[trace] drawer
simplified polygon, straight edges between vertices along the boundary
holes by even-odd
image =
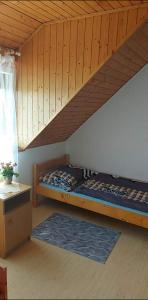
[[[15,195],[15,197],[9,198],[4,202],[4,214],[6,214],[10,212],[11,211],[12,211],[19,206],[21,206],[26,203],[29,202],[30,202],[30,191],[27,191],[23,193],[18,195]]]
[[[26,240],[31,234],[32,228],[32,209],[31,204],[32,203],[28,202],[16,208],[12,211],[9,213],[5,215],[5,252],[7,253],[11,250],[17,246],[22,242]]]

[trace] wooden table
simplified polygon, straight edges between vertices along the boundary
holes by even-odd
[[[32,207],[30,193],[32,187],[25,185],[17,183],[13,183],[12,186],[8,185],[2,186],[0,183],[0,256],[4,258],[14,249],[20,245],[23,242],[29,239],[31,235],[32,229]],[[10,192],[10,190],[11,189],[14,191]]]

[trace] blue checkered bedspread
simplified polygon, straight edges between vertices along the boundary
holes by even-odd
[[[113,176],[106,174],[100,173],[96,175],[85,181],[75,189],[74,188],[74,192],[92,197],[93,197],[107,201],[122,206],[139,210],[144,212],[148,212],[148,184],[146,183],[134,181],[123,178],[114,178]]]

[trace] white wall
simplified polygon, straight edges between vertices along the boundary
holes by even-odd
[[[47,160],[55,158],[63,155],[64,153],[65,155],[65,143],[59,143],[51,145],[45,146],[44,146],[31,149],[21,152],[19,152],[19,166],[18,171],[20,175],[19,178],[19,182],[21,182],[25,184],[32,184],[32,167],[34,163],[42,162]]]
[[[148,65],[147,65],[138,73],[99,110],[83,125],[69,138],[66,144],[66,151],[70,154],[72,162],[79,164],[98,170],[123,176],[148,181]]]

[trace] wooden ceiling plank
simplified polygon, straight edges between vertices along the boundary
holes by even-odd
[[[24,38],[17,36],[13,34],[13,36],[11,32],[4,29],[0,27],[0,36],[6,37],[4,38],[7,39],[7,38],[10,39],[19,45],[20,44],[22,44],[24,40]]]
[[[83,15],[84,14],[84,10],[78,5],[72,1],[63,1],[67,6],[71,7],[71,9],[75,11],[78,15]]]
[[[145,41],[145,37],[140,31],[137,35],[132,37],[128,43],[128,45],[131,45],[129,46],[135,48],[135,51],[143,58],[148,62],[148,47]]]
[[[69,71],[70,53],[70,23],[69,21],[66,23],[64,23],[63,40],[63,68],[62,81],[63,79],[62,91],[61,96],[62,94],[62,105],[67,103],[68,96],[69,90]]]
[[[130,67],[131,65],[129,62],[128,66],[122,59],[122,62],[120,57],[120,60],[116,58],[116,53],[112,58],[112,62],[113,63],[109,64],[112,68],[113,65],[114,70],[116,70],[120,72],[126,76],[133,76],[133,75],[135,72],[136,68],[134,68],[134,69]],[[138,68],[138,65],[137,66]]]
[[[7,38],[7,41],[5,37],[1,36],[0,37],[0,46],[5,46],[9,48],[14,48],[12,49],[18,48],[18,43],[16,43],[10,39]]]
[[[115,9],[119,8],[123,7],[122,6],[119,1],[114,1],[116,0],[112,1],[108,1],[109,5],[113,8]]]
[[[68,16],[74,16],[72,17],[77,16],[78,16],[78,14],[71,6],[71,1],[67,2],[69,1],[56,1],[56,4],[62,9],[70,15]]]
[[[101,71],[97,73],[94,78],[95,78],[100,81],[103,79],[103,81],[111,83],[113,82],[117,84],[121,84],[124,83],[124,79],[119,77],[115,74],[110,74],[108,71],[107,73],[105,72],[104,71],[103,65],[100,70]]]
[[[128,77],[128,76],[132,77],[135,73],[139,67],[140,67],[142,66],[137,64],[133,65],[130,61],[127,65],[127,61],[120,58],[120,61],[118,57],[116,57],[116,53],[112,60],[112,64],[114,69],[118,71]]]
[[[63,68],[63,52],[64,31],[64,25],[63,23],[61,24],[57,24],[57,42],[56,40],[57,46],[57,54],[56,71],[57,75],[56,76],[56,110],[60,110],[62,107],[62,92]],[[74,46],[73,49],[75,52],[74,48],[77,45],[74,43],[75,39],[75,31],[77,32],[77,28],[76,30],[73,31],[73,40],[70,39],[70,47]],[[69,92],[70,92],[71,74],[71,61],[69,58]],[[72,82],[74,85],[74,91],[75,89],[75,78],[73,78]],[[73,30],[72,24],[71,22],[71,27]],[[49,121],[49,116],[48,119]],[[74,27],[75,29],[75,26]],[[70,36],[71,38],[71,35]],[[72,65],[73,67],[73,64]]]
[[[35,0],[31,1],[37,6],[41,8],[44,12],[46,12],[47,15],[50,16],[51,19],[55,18],[53,19],[57,20],[59,17],[59,15],[52,10],[47,4],[48,1],[33,1]]]
[[[44,14],[43,10],[39,7],[33,4],[32,1],[21,1],[22,8],[26,10],[29,14],[32,14],[36,16],[37,18],[38,19],[42,21],[43,23],[49,21],[50,19],[50,17],[48,17],[45,15]]]
[[[147,58],[146,58],[148,54],[148,53],[144,53],[146,52],[142,49],[144,48],[142,48],[134,41],[129,41],[128,43],[128,47],[130,48],[131,51],[132,49],[133,53],[134,51],[136,55],[147,63]]]
[[[148,23],[145,23],[141,30],[143,33],[147,38],[148,40]]]
[[[51,0],[50,5],[52,5],[53,9],[55,10],[61,15],[65,17],[66,17],[66,18],[71,16],[68,12],[64,10],[63,6],[61,1],[52,1]]]
[[[100,6],[101,7],[105,10],[111,10],[112,8],[112,6],[108,3],[110,2],[102,0],[100,1],[98,0],[97,2]]]
[[[22,23],[27,25],[25,26],[29,26],[35,29],[41,24],[41,22],[25,14],[24,11],[22,14],[22,10],[20,11],[16,5],[14,5],[13,1],[1,1],[4,5],[0,7],[1,8],[1,12],[7,16],[11,16],[16,20],[20,21]]]
[[[130,1],[126,0],[122,0],[118,2],[122,5],[121,6],[125,7],[130,6],[131,6],[131,5]]]
[[[120,12],[118,16],[118,25],[117,40],[117,44],[120,44],[121,40],[124,39],[125,35],[126,35],[127,25],[127,19],[128,21],[127,17],[128,17],[127,11],[122,11],[124,12]]]
[[[11,33],[12,35],[17,36],[21,38],[25,38],[25,40],[28,36],[29,35],[25,32],[23,32],[20,30],[6,24],[1,21],[0,24],[0,30],[5,30]]]
[[[100,88],[109,89],[113,90],[114,89],[116,88],[117,84],[113,83],[115,84],[107,82],[103,82],[105,83],[99,82],[99,84],[97,80],[96,83],[93,84],[92,82],[92,86],[97,86],[98,88],[98,84]]]
[[[103,100],[101,99],[106,99],[106,96],[111,97],[115,90],[118,86],[118,84],[117,84],[113,86],[112,87],[112,88],[107,87],[107,85],[104,85],[102,88],[101,86],[99,82],[98,81],[98,85],[97,86],[91,85],[91,89],[87,91],[84,91],[81,95],[81,97],[84,97],[88,99],[88,95],[90,97],[97,98],[98,96],[98,103],[100,99]]]
[[[76,20],[70,22],[70,41],[69,58],[69,97],[72,97],[75,92],[76,86],[76,76],[75,72],[72,71],[75,69],[76,69],[76,65],[77,49],[77,31],[78,21]]]
[[[59,14],[59,11],[58,7],[57,7],[52,3],[50,2],[52,1],[49,1],[45,0],[47,1],[42,1],[42,3],[46,5],[51,11],[52,15],[56,16],[54,17],[58,19],[63,19],[65,16],[63,12],[63,10],[61,14],[61,10]]]
[[[132,33],[135,27],[137,22],[137,18],[138,10],[136,9],[132,10],[129,10],[128,13],[127,28],[127,32]]]
[[[57,18],[54,13],[52,13],[51,9],[43,2],[45,1],[36,1],[32,0],[34,1],[29,1],[35,6],[33,7],[38,7],[38,11],[40,11],[42,15],[43,15],[48,18],[53,19],[55,19],[56,21]]]
[[[145,18],[147,15],[148,17],[148,9],[146,8],[142,8],[144,7],[140,8],[142,7],[138,8],[137,20],[137,24],[138,23],[142,22]]]
[[[126,43],[126,45],[124,45],[119,49],[119,53],[121,53],[125,57],[129,59],[129,57],[131,61],[135,63],[135,60],[137,64],[140,65],[144,65],[142,64],[146,63],[146,60],[140,56],[139,55],[136,51],[135,53],[135,49],[130,48],[130,45],[129,47]]]
[[[120,69],[118,72],[114,67],[113,69],[113,66],[107,64],[103,66],[101,70],[101,74],[102,73],[106,75],[108,75],[114,78],[114,79],[118,79],[119,78],[121,80],[125,81],[127,77],[127,75],[123,74]]]
[[[102,18],[101,23],[101,28],[100,45],[99,62],[100,63],[102,63],[105,58],[106,56],[107,58],[108,52],[109,36],[108,34],[109,30],[109,15],[102,15],[101,20]]]
[[[117,27],[118,21],[118,13],[112,13],[111,15],[110,13],[109,20],[109,36],[108,47],[109,51],[108,49],[109,52],[108,53],[109,55],[113,53],[109,53],[111,50],[111,52],[115,51],[113,50],[116,49],[117,35],[117,31],[118,25]]]
[[[96,95],[96,93],[99,93],[103,95],[110,94],[113,92],[113,87],[106,87],[105,85],[105,88],[100,86],[98,82],[98,85],[92,85],[91,83],[91,86],[85,90],[84,89],[83,95],[84,93],[87,97],[87,93],[91,94],[92,95]]]
[[[89,17],[91,18],[87,18],[85,24],[85,31],[84,48],[84,59],[83,76],[83,82],[86,82],[87,78],[90,76],[91,70],[91,62],[92,50],[92,46],[93,28],[93,17]]]
[[[140,0],[136,0],[134,1],[130,1],[132,5],[142,4],[141,3],[143,2]]]
[[[77,53],[76,70],[76,90],[82,83],[82,78],[83,62],[83,54],[82,49],[84,49],[84,44],[85,28],[85,19],[82,19],[78,21],[77,30],[77,48],[76,53]]]
[[[99,85],[102,87],[108,87],[112,88],[118,84],[112,81],[110,81],[105,78],[106,79],[102,81],[102,77],[100,80],[99,77],[97,78],[93,78],[91,81],[91,85],[98,86],[98,81],[99,83]]]
[[[92,13],[96,11],[85,2],[87,1],[74,1],[74,3],[75,3],[81,7],[84,11],[84,13],[89,13],[87,14]]]
[[[135,5],[128,7],[123,7],[116,9],[111,8],[110,10],[103,10],[100,12],[101,11],[90,13],[86,13],[86,12],[82,15],[81,15],[74,17],[70,17],[64,18],[61,20],[57,20],[56,23],[64,22],[62,21],[66,20],[70,20],[69,21],[73,20],[86,18],[91,16],[92,17],[102,15],[108,15],[112,13],[120,13],[129,11],[129,9],[131,10],[137,8],[143,8],[148,9],[148,3],[143,3],[143,4],[139,6],[140,5],[134,6]],[[54,22],[55,23],[54,21],[50,22],[48,23],[50,24]]]
[[[92,42],[92,47],[91,64],[91,71],[92,73],[94,69],[98,66],[99,60],[99,51],[100,43],[101,27],[101,16],[95,17],[97,16],[93,17],[93,25]]]
[[[88,105],[95,104],[97,99],[97,103],[98,102],[101,100],[97,98],[99,97],[93,97],[92,99],[91,94],[88,94],[88,96],[87,101]],[[80,98],[81,99],[85,100],[87,98],[85,97],[86,96],[80,95],[75,99],[75,103],[74,103],[73,107],[77,107],[77,106],[79,102],[79,106],[83,106],[83,103],[80,102]]]
[[[28,26],[20,22],[9,16],[9,17],[5,15],[0,11],[0,22],[2,21],[4,23],[10,26],[14,26],[17,29],[21,30],[23,33],[23,31],[27,33],[31,33],[32,32],[32,28],[31,28]]]
[[[116,85],[117,84],[123,84],[124,82],[124,80],[120,78],[117,78],[117,76],[109,75],[111,74],[107,74],[103,72],[102,71],[102,67],[99,73],[98,71],[98,74],[96,74],[95,78],[100,81],[100,79],[101,81],[103,77],[104,79],[104,81],[107,82],[111,83],[112,85],[112,83]]]
[[[26,15],[31,18],[36,20],[37,21],[41,23],[44,23],[45,21],[45,19],[41,17],[34,11],[22,3],[23,2],[12,3],[13,2],[12,0],[11,5],[13,4],[13,8],[17,11],[21,12],[22,14]]]
[[[121,64],[124,64],[124,66],[128,67],[133,70],[135,71],[138,67],[140,67],[141,64],[137,64],[139,63],[136,61],[132,61],[131,58],[124,55],[119,51],[115,54],[115,58],[114,59],[118,62],[120,63],[121,61]],[[145,63],[143,60],[143,64]]]
[[[86,1],[86,3],[90,6],[96,11],[98,12],[99,10],[100,12],[103,11],[102,7],[99,6],[97,2],[98,1],[94,1],[92,0],[90,1]]]

